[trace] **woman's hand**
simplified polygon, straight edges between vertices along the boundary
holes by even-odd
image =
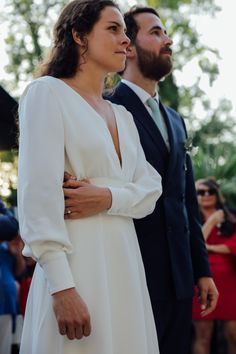
[[[109,209],[112,203],[112,198],[110,190],[107,188],[100,187],[93,185],[87,180],[66,179],[63,185],[63,189],[65,198],[65,219],[77,219],[92,216]]]
[[[53,299],[53,307],[56,318],[58,325],[59,331],[61,335],[66,335],[70,339],[80,339],[84,336],[89,336],[91,332],[90,316],[86,305],[78,293],[75,288],[71,288],[56,293],[52,295]]]
[[[208,221],[212,223],[212,225],[215,225],[213,226],[220,224],[224,221],[225,218],[224,211],[220,209],[218,210],[217,210],[211,215],[210,216],[208,219]]]
[[[210,277],[201,277],[200,279],[199,277],[197,284],[199,291],[199,300],[201,307],[201,316],[203,317],[213,312],[216,307],[218,300],[219,294],[214,282],[212,278]]]
[[[216,225],[221,224],[224,220],[225,218],[224,211],[220,209],[212,213],[207,219],[202,228],[204,239],[206,242],[212,230]]]

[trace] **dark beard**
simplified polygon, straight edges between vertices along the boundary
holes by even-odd
[[[159,81],[170,73],[172,69],[172,63],[171,58],[166,57],[162,57],[161,54],[159,56],[154,53],[153,51],[144,49],[136,43],[135,46],[137,54],[137,63],[140,71],[144,77],[155,81]]]

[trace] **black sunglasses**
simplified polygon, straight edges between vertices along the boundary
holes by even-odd
[[[197,192],[197,195],[201,196],[205,196],[206,194],[210,195],[214,195],[216,194],[216,190],[214,188],[210,188],[208,189],[199,189],[195,192]]]

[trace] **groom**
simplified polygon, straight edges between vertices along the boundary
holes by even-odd
[[[157,330],[161,354],[189,354],[190,344],[191,311],[194,283],[198,286],[202,311],[203,316],[213,311],[216,305],[218,294],[210,273],[207,254],[201,231],[191,163],[188,151],[187,136],[183,120],[177,112],[166,106],[160,101],[156,88],[158,81],[172,71],[172,40],[168,37],[158,14],[152,7],[135,7],[124,15],[128,36],[132,40],[127,52],[126,68],[122,74],[122,81],[108,98],[115,103],[123,105],[131,112],[139,132],[141,142],[147,159],[162,177],[163,187],[163,194],[159,200],[153,213],[145,218],[135,221],[135,225],[145,268],[148,287],[151,299]],[[80,215],[86,216],[104,210],[107,202],[104,195],[104,203],[98,198],[100,204],[96,204],[96,192],[93,198],[86,199],[80,188],[72,189],[84,184],[76,181],[68,181],[67,186],[72,188],[65,189],[66,201],[66,218],[76,218]],[[84,209],[80,209],[81,201]],[[69,213],[72,206],[74,212]]]

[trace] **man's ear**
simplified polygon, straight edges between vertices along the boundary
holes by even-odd
[[[84,46],[85,45],[84,41],[79,34],[79,33],[73,30],[72,31],[72,35],[75,42],[76,43],[80,46]]]
[[[127,48],[126,50],[126,54],[127,58],[132,59],[136,56],[136,49],[134,45],[132,44],[130,44]]]

